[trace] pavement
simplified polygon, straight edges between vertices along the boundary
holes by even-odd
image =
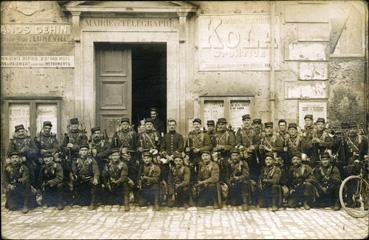
[[[259,209],[252,207],[247,212],[243,212],[240,207],[225,206],[221,209],[215,210],[211,207],[199,208],[194,207],[187,209],[162,207],[161,211],[153,211],[152,207],[145,207],[131,206],[131,211],[125,213],[123,206],[115,205],[100,206],[95,210],[88,210],[87,207],[69,206],[60,211],[54,207],[44,208],[40,207],[33,209],[25,215],[19,211],[10,211],[4,208],[4,202],[2,197],[1,210],[1,230],[2,238],[13,239],[65,239],[69,238],[78,239],[172,239],[196,238],[241,239],[249,238],[254,239],[271,238],[284,239],[363,239],[368,236],[368,217],[359,219],[352,218],[342,210],[338,211],[327,209],[313,209],[309,210],[299,209],[282,209],[276,212],[263,208]]]

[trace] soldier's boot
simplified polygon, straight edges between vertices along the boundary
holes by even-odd
[[[340,210],[341,208],[340,202],[338,201],[336,201],[333,207],[333,210],[336,211]]]
[[[168,201],[168,207],[172,208],[172,206],[173,208],[175,204],[175,200],[173,200],[171,196],[170,198],[169,196]]]
[[[273,212],[278,210],[279,206],[281,206],[282,201],[281,199],[282,193],[281,195],[281,190],[280,186],[276,185],[273,185],[272,188],[272,210]]]
[[[88,208],[90,210],[95,210],[97,206],[96,203],[96,197],[94,193],[91,198],[91,202]]]
[[[22,213],[26,214],[27,212],[28,214],[29,208],[28,206],[29,202],[29,197],[26,193],[26,197],[25,195],[23,206]]]
[[[57,209],[59,210],[63,210],[64,209],[63,194],[61,190],[59,190],[58,194],[57,198],[58,197]]]
[[[280,199],[276,196],[272,196],[272,211],[274,212],[278,210],[279,209],[278,205],[279,207],[279,201]]]
[[[154,204],[154,210],[156,211],[160,211],[160,207],[159,198],[160,197],[159,194],[157,194],[155,195]]]
[[[124,209],[125,211],[129,211],[130,210],[129,201],[129,193],[124,193]]]
[[[248,194],[243,194],[242,197],[243,201],[242,208],[243,211],[247,211],[249,210],[249,206],[248,202],[249,198]]]
[[[214,198],[213,196],[213,208],[216,209],[220,209],[220,205],[219,204],[217,194]]]

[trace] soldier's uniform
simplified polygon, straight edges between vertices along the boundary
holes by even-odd
[[[6,200],[5,207],[11,210],[17,210],[19,204],[22,204],[23,209],[23,213],[27,213],[28,209],[30,189],[30,177],[28,167],[24,164],[20,158],[21,156],[18,152],[14,151],[9,153],[8,155],[11,159],[13,155],[18,156],[18,160],[13,160],[5,164],[4,169],[3,179],[4,189]]]
[[[14,139],[10,139],[8,154],[12,152],[19,152],[24,158],[25,156],[25,163],[28,169],[29,173],[30,180],[30,184],[36,187],[37,185],[37,174],[38,174],[37,170],[39,170],[38,153],[38,149],[33,139],[29,136],[20,136],[16,133],[21,129],[25,130],[25,129],[23,124],[19,125],[15,126],[15,134],[13,138]]]
[[[217,161],[218,165],[219,163],[220,175],[220,181],[225,182],[230,173],[227,172],[228,168],[228,160],[230,155],[230,151],[236,144],[236,138],[233,132],[225,129],[221,130],[217,129],[216,134],[215,132],[216,145],[213,149],[214,152],[218,153],[219,158]],[[226,124],[227,122],[225,118],[219,118],[217,122],[217,124],[222,123],[222,124]]]
[[[150,130],[146,130],[139,135],[139,147],[143,148],[142,149],[142,151],[147,151],[151,149],[155,149],[159,151],[160,147],[161,138],[158,132],[154,129]],[[153,122],[153,120],[148,118],[148,119],[144,120],[147,122]]]
[[[291,165],[291,160],[293,156],[296,152],[302,152],[302,138],[297,131],[295,135],[289,134],[289,137],[287,142],[288,152],[288,159],[286,163],[285,161],[285,166],[287,166],[289,168]],[[297,130],[297,124],[295,123],[291,123],[288,125],[288,129],[293,128]]]
[[[218,195],[219,191],[219,167],[217,163],[210,161],[206,164],[203,160],[200,164],[198,179],[198,183],[194,186],[198,194],[198,203],[197,201],[198,206],[203,207],[210,203],[214,203],[214,208],[219,208],[219,199]],[[201,153],[210,155],[210,151],[204,151]]]
[[[308,165],[301,163],[301,154],[296,154],[292,160],[292,165],[289,170],[288,174],[289,178],[288,183],[289,192],[288,203],[289,207],[294,208],[298,206],[300,202],[303,202],[304,208],[308,210],[311,206],[315,198],[316,190],[315,186],[317,182],[315,177],[314,177],[312,168]],[[296,162],[294,165],[294,161]]]
[[[76,203],[82,205],[86,205],[90,204],[90,209],[94,209],[96,206],[96,192],[100,177],[100,172],[96,161],[94,158],[86,156],[84,157],[81,156],[75,160],[72,164],[72,171],[70,175],[70,178],[73,183],[74,190]],[[88,149],[89,146],[84,144],[80,146],[81,152],[83,147],[84,148]]]
[[[266,157],[271,159],[265,159],[266,165],[262,170],[259,180],[259,206],[263,207],[264,206],[268,206],[271,204],[273,212],[274,211],[278,210],[282,198],[281,191],[280,179],[281,179],[282,172],[279,166],[274,163],[273,154],[268,154]]]
[[[56,137],[56,134],[51,132],[49,133],[47,133],[43,131],[41,131],[35,139],[35,142],[37,146],[40,151],[40,157],[41,159],[44,155],[45,154],[54,154],[59,151],[59,143]],[[43,127],[48,126],[52,127],[52,123],[50,121],[46,121],[44,122],[43,123]]]
[[[215,124],[214,120],[208,120],[207,123],[207,127],[206,132],[208,135],[210,139],[211,145],[213,147],[217,146],[216,145],[215,132]]]
[[[240,154],[238,149],[231,149],[231,162],[229,166],[229,171],[230,175],[227,182],[229,186],[229,198],[231,205],[235,206],[242,204],[242,209],[247,212],[248,206],[250,187],[250,175],[248,163],[244,160],[241,159]],[[238,155],[237,159],[233,159],[232,154],[236,154]]]
[[[245,159],[247,162],[250,169],[250,178],[254,180],[255,181],[257,181],[260,171],[260,164],[257,157],[256,152],[259,143],[258,140],[255,130],[250,126],[249,128],[243,128],[238,130],[236,134],[236,146],[240,149],[241,153],[241,157]],[[249,114],[246,114],[242,116],[242,120],[248,119],[252,119],[251,118]]]
[[[270,134],[263,134],[263,135],[260,140],[259,150],[261,159],[261,166],[265,166],[265,162],[264,161],[267,155],[270,154],[275,154],[276,152],[276,143],[277,139],[275,135],[274,135],[272,131]],[[268,122],[264,123],[264,128],[272,128],[273,130],[273,122]]]
[[[160,188],[159,184],[160,180],[160,167],[153,163],[152,160],[152,156],[150,152],[146,151],[144,151],[142,155],[143,155],[143,159],[146,156],[151,158],[150,162],[142,166],[142,170],[139,176],[138,183],[138,188],[140,189],[139,196],[139,205],[142,206],[146,205],[149,202],[154,202],[154,208],[155,210],[159,210],[159,200]]]
[[[199,163],[201,160],[201,152],[204,151],[209,151],[212,149],[212,145],[211,140],[208,134],[202,131],[196,131],[194,130],[189,132],[188,137],[185,144],[186,150],[186,152],[189,156],[190,163],[189,164],[191,171],[191,181],[192,183],[196,182],[197,177],[198,175]],[[197,122],[201,125],[201,119],[197,118],[193,120],[193,123]],[[193,152],[195,148],[197,152]]]
[[[276,155],[281,161],[282,165],[282,169],[284,165],[289,165],[288,160],[288,147],[289,133],[286,131],[282,132],[280,129],[275,135],[276,135],[276,140],[274,145],[275,153],[276,151]],[[279,122],[279,124],[283,122],[287,124],[287,123],[284,119],[280,119]]]
[[[117,161],[110,159],[109,163],[105,165],[102,174],[102,182],[104,189],[108,192],[107,197],[107,204],[116,204],[117,200],[120,203],[124,202],[125,210],[129,212],[129,192],[130,188],[129,185],[128,168],[125,162],[124,162],[119,158]],[[111,149],[110,156],[115,153],[120,153],[119,149]]]
[[[330,163],[330,155],[327,153],[323,153],[322,157],[321,164],[314,169],[314,175],[317,180],[317,188],[319,195],[317,202],[321,207],[325,207],[329,205],[332,206],[334,205],[334,209],[337,210],[340,208],[339,201],[338,197],[341,180],[340,173],[337,167],[336,167]],[[328,165],[324,166],[322,163],[324,161],[328,161]]]
[[[102,171],[107,161],[108,155],[109,157],[110,149],[109,142],[102,138],[95,138],[95,139],[92,137],[89,143],[89,148],[91,152],[92,157],[94,157],[99,167],[100,172]],[[91,129],[91,133],[92,135],[96,132],[101,130],[100,127],[95,127]]]
[[[165,132],[165,128],[164,124],[160,119],[156,117],[157,118],[152,118],[151,116],[151,118],[153,122],[154,127],[157,132],[162,136],[161,134],[164,134]],[[152,108],[151,106],[150,111],[155,111],[156,113],[158,112],[157,108],[153,107]]]
[[[190,194],[190,175],[191,175],[189,167],[184,165],[183,163],[183,159],[181,155],[182,154],[175,154],[174,157],[174,166],[171,167],[172,184],[168,185],[170,186],[169,190],[170,194],[169,199],[171,200],[169,206],[174,206],[172,205],[180,206],[184,205],[187,209],[188,206]]]
[[[43,162],[40,169],[39,180],[41,188],[42,194],[43,204],[49,206],[57,204],[57,209],[62,210],[63,208],[63,201],[62,197],[63,183],[63,170],[61,164],[58,162],[54,162],[54,156],[50,153],[45,153],[43,157]]]

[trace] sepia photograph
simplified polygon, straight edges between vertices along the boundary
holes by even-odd
[[[364,0],[224,1],[56,1],[1,1],[1,94],[1,239],[367,239],[369,234],[369,153],[368,2]]]

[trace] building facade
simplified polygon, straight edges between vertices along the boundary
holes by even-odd
[[[190,129],[193,118],[200,117],[203,121],[225,117],[234,128],[240,127],[242,114],[249,113],[255,118],[276,122],[281,118],[303,125],[303,115],[313,113],[315,118],[324,116],[333,125],[345,120],[355,120],[364,124],[368,105],[368,31],[368,7],[365,1],[257,1],[234,2],[160,1],[154,2],[114,1],[10,1],[1,3],[1,45],[2,149],[6,148],[7,140],[12,134],[15,125],[23,123],[33,137],[41,129],[43,120],[52,120],[59,139],[66,130],[69,118],[78,117],[87,131],[96,124],[107,130],[110,137],[122,116],[128,116],[136,126],[140,119],[148,115],[149,107],[156,106],[162,119],[173,118],[178,121],[178,131],[184,134]]]

